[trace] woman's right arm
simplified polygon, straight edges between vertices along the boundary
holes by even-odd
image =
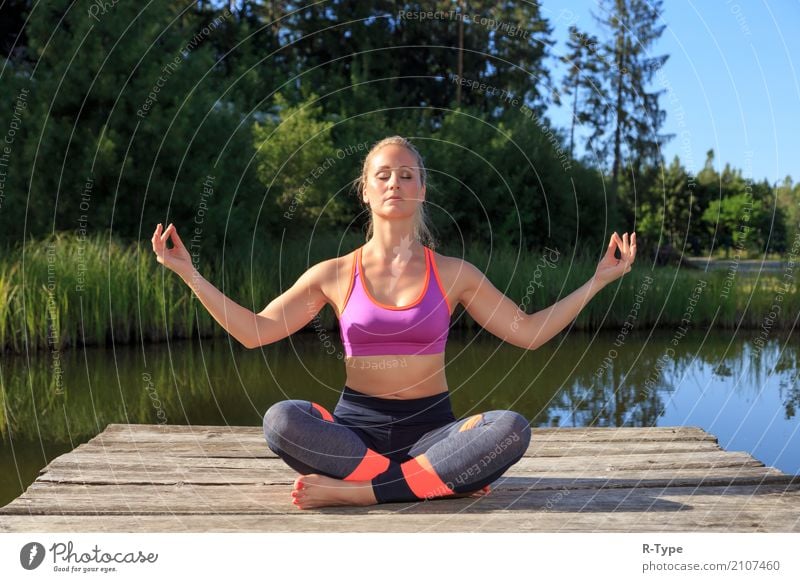
[[[177,273],[187,284],[217,322],[242,344],[251,349],[281,340],[307,325],[328,301],[322,291],[325,263],[320,263],[307,270],[290,289],[275,299],[263,310],[257,314],[231,300],[198,273],[192,264],[190,256],[172,224],[162,233],[160,223],[152,239],[158,262]],[[171,250],[165,246],[168,239],[172,240],[174,246]]]

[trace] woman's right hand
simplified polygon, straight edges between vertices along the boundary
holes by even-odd
[[[181,240],[174,225],[170,224],[162,234],[162,224],[158,223],[152,239],[153,251],[156,253],[158,262],[179,275],[184,278],[190,274],[194,268],[192,263],[191,256]],[[166,244],[168,239],[172,239],[173,248],[167,248]]]

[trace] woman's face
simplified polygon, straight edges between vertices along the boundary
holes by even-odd
[[[381,148],[371,159],[368,170],[365,191],[363,195],[364,201],[368,203],[372,211],[386,217],[404,217],[413,215],[424,200],[426,187],[422,184],[416,156],[403,146],[389,145]]]

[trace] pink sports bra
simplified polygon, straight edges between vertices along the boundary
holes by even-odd
[[[408,306],[393,306],[380,303],[371,296],[365,283],[361,258],[363,246],[356,251],[351,273],[350,284],[343,309],[339,317],[340,336],[347,356],[438,354],[444,351],[449,330],[450,316],[450,307],[440,279],[432,251],[425,246],[426,274],[422,294]],[[432,278],[436,280],[437,285],[429,285]]]

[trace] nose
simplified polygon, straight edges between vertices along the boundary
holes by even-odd
[[[398,172],[392,171],[388,180],[387,181],[387,187],[390,189],[394,189],[398,187],[399,183]]]

